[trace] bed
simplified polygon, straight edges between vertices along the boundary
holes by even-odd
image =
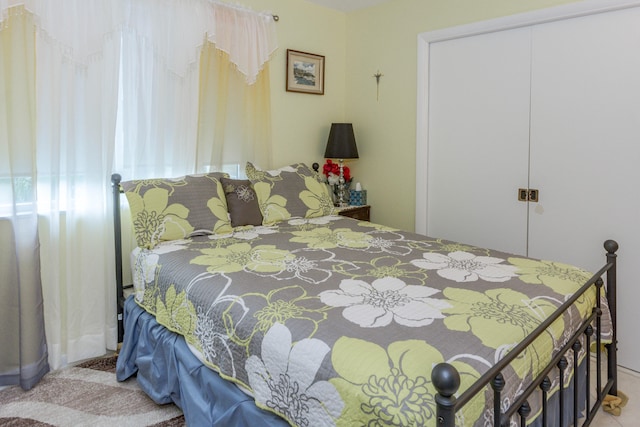
[[[141,386],[157,403],[174,402],[183,409],[188,425],[400,426],[571,425],[576,419],[588,425],[607,394],[617,394],[615,317],[617,243],[605,241],[606,263],[595,275],[562,263],[526,258],[335,215],[327,186],[303,163],[265,172],[247,164],[247,180],[235,180],[218,173],[170,179],[125,181],[113,174],[119,338],[123,342],[117,365],[118,381],[136,375]],[[127,300],[123,297],[120,191],[126,192],[138,246],[131,254],[134,288]]]

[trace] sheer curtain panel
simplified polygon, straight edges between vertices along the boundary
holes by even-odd
[[[270,82],[268,64],[264,64],[259,74],[255,75],[253,84],[247,85],[246,75],[240,73],[226,52],[221,51],[212,43],[207,43],[203,50],[200,67],[200,89],[197,152],[197,171],[224,170],[233,175],[244,175],[244,166],[248,160],[268,168],[272,166],[271,147]]]
[[[113,245],[109,191],[113,161],[121,44],[120,33],[123,21],[121,2],[112,0],[37,1],[35,7],[38,18],[36,45],[37,144],[36,155],[38,170],[37,182],[42,261],[42,277],[50,364],[54,369],[75,361],[104,354],[107,348],[115,349],[116,303],[114,291]]]
[[[8,10],[0,10],[4,20],[0,25],[0,325],[0,386],[18,384],[24,389],[31,389],[49,370],[44,324],[42,288],[40,278],[40,263],[37,208],[35,187],[36,171],[34,155],[36,142],[35,125],[35,58],[34,54],[35,34],[32,15],[19,6]]]

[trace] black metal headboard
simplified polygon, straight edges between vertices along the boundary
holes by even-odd
[[[124,328],[124,321],[123,317],[124,305],[123,266],[122,259],[122,233],[121,222],[120,195],[122,191],[120,186],[121,178],[120,174],[112,174],[111,178],[113,199],[114,236],[115,250],[116,285],[117,317],[118,339],[118,343],[123,342]]]

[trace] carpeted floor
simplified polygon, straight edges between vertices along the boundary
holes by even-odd
[[[156,405],[139,387],[134,377],[124,382],[117,382],[115,376],[116,355],[92,359],[76,366],[67,368],[47,374],[37,386],[26,392],[19,387],[15,386],[0,390],[0,426],[35,426],[39,427],[52,426],[131,426],[176,427],[185,425],[184,418],[179,408],[174,405]]]

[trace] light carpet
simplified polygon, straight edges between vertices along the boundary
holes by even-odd
[[[49,373],[32,390],[24,391],[18,385],[0,390],[0,426],[43,426],[110,426],[132,426],[176,427],[185,425],[184,418],[180,409],[173,404],[157,405],[138,386],[135,377],[123,382],[117,382],[115,374],[116,355],[90,360],[78,365]]]

